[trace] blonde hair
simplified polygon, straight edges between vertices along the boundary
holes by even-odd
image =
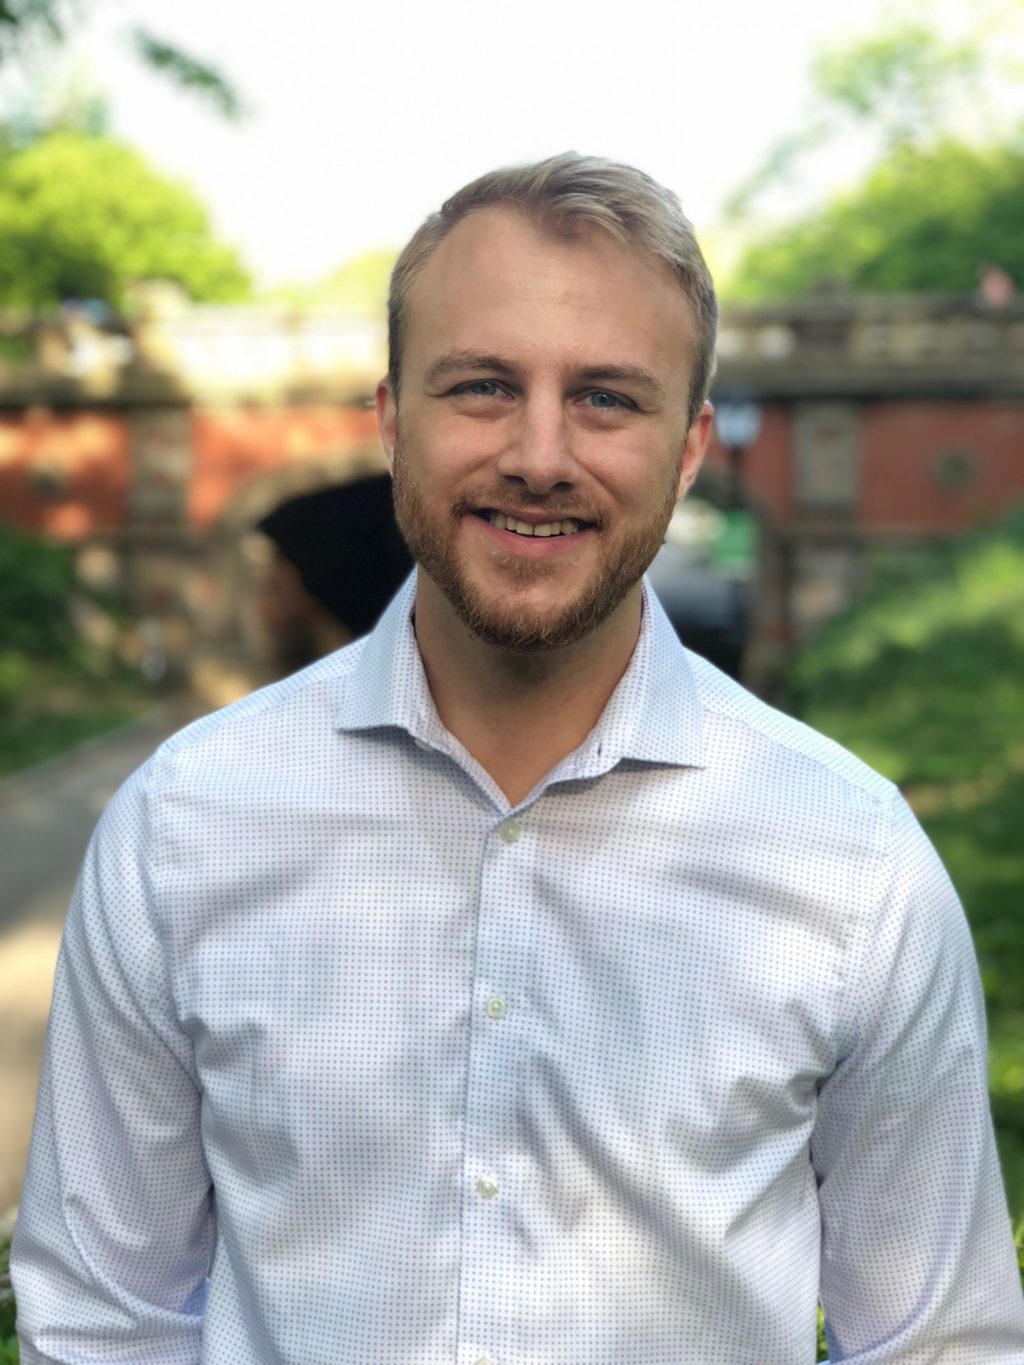
[[[535,164],[491,171],[458,191],[420,226],[401,253],[392,272],[388,304],[389,380],[397,401],[400,382],[405,313],[413,283],[447,234],[467,215],[486,206],[509,204],[521,209],[549,231],[570,234],[577,225],[590,224],[602,228],[626,248],[649,253],[672,269],[693,313],[696,344],[687,419],[692,424],[708,392],[714,372],[718,308],[713,281],[691,226],[674,194],[639,169],[605,159],[566,152]]]

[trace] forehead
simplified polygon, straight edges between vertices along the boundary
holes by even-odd
[[[592,363],[643,364],[664,370],[666,377],[682,368],[684,379],[691,365],[694,329],[690,306],[672,269],[653,255],[624,246],[599,225],[581,223],[562,233],[540,225],[512,206],[493,206],[470,213],[445,237],[413,283],[407,303],[403,363],[407,370],[426,366],[438,353],[452,348],[529,358]]]

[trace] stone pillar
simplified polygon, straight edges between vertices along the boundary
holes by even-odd
[[[129,496],[129,524],[136,530],[182,530],[187,523],[187,494],[192,455],[191,448],[191,410],[187,405],[136,408],[127,415],[134,477]]]
[[[193,569],[187,511],[188,488],[192,460],[190,407],[184,405],[140,406],[129,411],[128,420],[134,476],[129,495],[126,544],[129,607],[137,617],[143,672],[155,682],[178,675],[191,633],[189,598]]]
[[[859,487],[859,465],[857,445],[857,408],[853,402],[797,402],[794,411],[793,439],[794,443],[794,509],[797,515],[821,513],[854,517]]]
[[[798,643],[831,618],[842,612],[854,597],[860,577],[861,555],[858,537],[854,534],[859,490],[858,412],[855,403],[835,401],[805,401],[795,405],[793,431],[793,489],[794,511],[789,605],[794,636]]]

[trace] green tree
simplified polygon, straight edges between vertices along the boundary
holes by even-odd
[[[875,127],[890,145],[931,138],[946,125],[958,98],[974,90],[986,61],[980,38],[947,41],[921,21],[907,21],[871,34],[847,46],[828,46],[817,54],[811,68],[812,87],[836,117],[850,119]]]
[[[811,100],[796,129],[777,140],[753,174],[734,191],[726,207],[726,219],[735,220],[748,213],[764,193],[794,180],[803,160],[853,130],[869,137],[881,157],[900,145],[926,146],[954,127],[966,108],[985,109],[987,86],[997,84],[1014,64],[995,50],[1000,25],[990,18],[990,27],[958,41],[947,40],[920,20],[900,21],[839,45],[825,45],[812,57],[809,73]]]
[[[234,248],[217,240],[204,207],[188,187],[161,175],[136,151],[110,138],[57,130],[21,149],[0,151],[0,305],[41,310],[69,297],[102,299],[115,307],[124,307],[126,286],[134,280],[156,278],[176,281],[195,300],[226,301],[244,298],[251,287],[248,274]]]
[[[725,291],[730,299],[756,301],[796,297],[824,283],[837,283],[862,292],[925,291],[966,291],[977,287],[979,266],[993,261],[1019,283],[1024,283],[1024,146],[978,149],[948,139],[922,147],[909,142],[898,143],[856,189],[836,197],[830,204],[748,248]]]
[[[286,284],[275,287],[269,294],[270,301],[288,304],[301,310],[323,308],[356,315],[381,316],[386,306],[391,272],[398,255],[398,248],[374,248],[365,251],[339,266],[318,282]]]
[[[733,225],[747,219],[764,193],[785,187],[811,152],[820,153],[840,137],[854,133],[874,151],[874,163],[858,183],[793,222],[757,235],[722,292],[737,302],[792,298],[829,282],[862,291],[961,291],[975,288],[980,266],[993,262],[1024,285],[1024,127],[1016,127],[992,108],[987,91],[1002,88],[1014,65],[1010,46],[1000,43],[1001,23],[1011,20],[1011,5],[992,3],[973,33],[957,40],[946,39],[921,19],[904,20],[816,54],[809,74],[814,101],[799,129],[779,140],[755,174],[736,190],[725,214]],[[983,133],[972,141],[971,127]]]

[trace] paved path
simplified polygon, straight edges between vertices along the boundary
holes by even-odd
[[[0,1216],[17,1202],[30,1133],[41,1054],[52,987],[52,975],[65,915],[83,852],[100,813],[123,780],[187,717],[162,713],[0,782],[0,1094],[3,1098],[3,1120],[0,1124]]]

